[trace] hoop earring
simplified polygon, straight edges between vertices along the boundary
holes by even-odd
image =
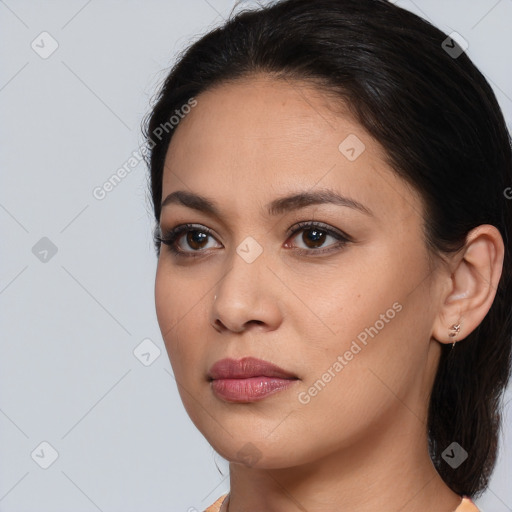
[[[453,324],[450,328],[449,337],[451,338],[455,338],[460,331],[461,325],[460,323],[456,324]],[[452,349],[454,348],[456,341],[457,340],[454,340],[452,345]]]

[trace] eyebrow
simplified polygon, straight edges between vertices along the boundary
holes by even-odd
[[[319,204],[334,204],[347,207],[358,210],[368,215],[373,215],[370,209],[355,200],[345,197],[330,189],[322,189],[320,190],[303,192],[279,198],[274,200],[267,205],[267,210],[270,216],[275,216],[290,211],[307,207],[307,206]],[[180,190],[171,193],[165,198],[161,204],[161,209],[170,204],[180,204],[189,208],[203,212],[221,218],[220,210],[214,201],[198,194]]]

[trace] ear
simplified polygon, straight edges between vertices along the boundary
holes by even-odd
[[[446,285],[441,298],[441,306],[434,323],[432,336],[442,343],[451,343],[460,341],[467,337],[482,321],[488,312],[494,300],[502,271],[504,255],[504,244],[500,232],[496,227],[487,224],[478,226],[468,233],[464,247],[453,258],[451,265],[451,275],[446,275]],[[460,330],[451,330],[451,326],[460,324]]]

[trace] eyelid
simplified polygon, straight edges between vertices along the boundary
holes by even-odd
[[[324,232],[330,235],[352,242],[354,240],[348,234],[343,231],[328,224],[321,222],[308,220],[310,221],[301,221],[297,223],[290,227],[287,231],[287,238],[302,230],[305,228],[319,228]]]

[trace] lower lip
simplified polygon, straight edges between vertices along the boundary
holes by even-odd
[[[297,381],[297,379],[287,379],[261,376],[242,379],[219,379],[211,381],[213,391],[219,397],[227,401],[242,403],[253,402],[261,400],[274,393],[287,389]]]

